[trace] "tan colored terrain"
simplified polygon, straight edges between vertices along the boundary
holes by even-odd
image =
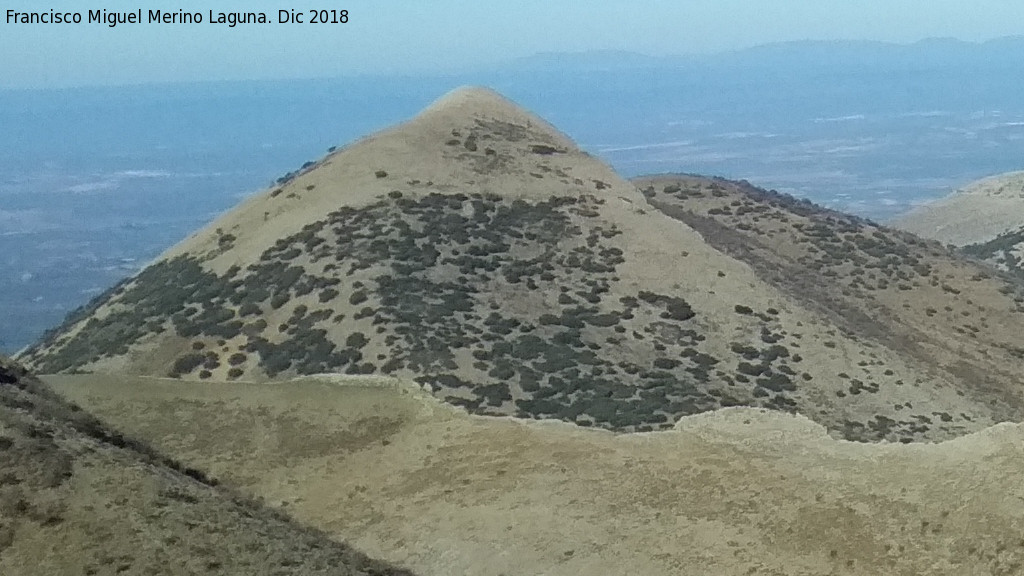
[[[403,124],[353,143],[279,180],[81,309],[20,357],[63,394],[160,452],[118,435],[19,373],[0,388],[0,573],[65,572],[84,564],[86,574],[224,572],[394,574],[338,542],[425,574],[534,574],[1015,575],[1024,573],[1024,428],[1024,402],[1024,285],[1014,272],[1017,245],[1003,234],[982,248],[1004,259],[1003,272],[964,257],[944,245],[736,182],[681,175],[626,181],[542,120],[487,89],[459,89]],[[263,500],[337,540],[232,495],[230,488]]]
[[[1016,338],[1024,326],[1014,285],[979,277],[982,271],[949,255],[928,279],[908,276],[914,264],[885,265],[892,296],[888,300],[849,298],[836,307],[831,300],[812,299],[764,272],[758,262],[776,262],[771,242],[761,246],[758,259],[745,258],[695,231],[696,223],[651,206],[640,191],[540,119],[487,89],[461,89],[438,101],[412,120],[343,148],[249,200],[170,251],[150,267],[92,302],[20,357],[41,373],[88,371],[205,380],[264,380],[312,373],[384,374],[418,382],[439,398],[481,414],[556,419],[619,431],[669,430],[680,417],[731,406],[763,407],[804,414],[842,438],[912,442],[949,439],[1005,420],[1024,421],[1024,397]],[[800,266],[796,258],[784,276],[811,277],[816,288],[832,294],[861,289]],[[818,222],[842,246],[843,219]]]
[[[914,409],[922,398],[898,399],[908,383],[921,396],[933,395],[938,381],[953,382],[962,407],[999,398],[1016,407],[1024,386],[1020,337],[1024,330],[1024,291],[1018,279],[966,258],[941,244],[739,182],[693,176],[669,175],[636,179],[652,206],[698,230],[709,244],[750,265],[757,275],[809,310],[825,315],[835,328],[876,349],[871,353],[898,353],[903,361],[930,375],[930,381],[902,381],[877,393],[895,404],[896,412],[883,414],[905,426],[950,418],[950,414],[924,414]],[[852,386],[843,391],[856,394],[856,373],[879,365],[871,357],[857,361],[855,371],[838,377]],[[1002,414],[1002,418],[1020,422],[1019,408]]]
[[[94,376],[60,376],[47,379],[59,390],[126,431],[154,443],[160,449],[289,511],[298,519],[351,540],[358,548],[430,575],[577,574],[840,575],[1016,575],[1024,572],[1024,429],[1019,425],[1003,424],[941,444],[863,444],[830,439],[823,428],[803,417],[749,408],[734,408],[683,419],[674,431],[620,435],[553,422],[537,422],[470,416],[411,387],[382,379],[359,384],[311,379],[271,384],[229,383],[210,384]]]
[[[202,473],[161,455],[144,443],[126,437],[61,398],[18,366],[0,357],[0,573],[5,576],[160,575],[274,575],[403,576],[411,573],[370,559],[339,542],[344,538],[336,526],[333,542],[321,532],[298,525],[282,513],[267,508],[228,489],[218,487]]]
[[[980,180],[968,185],[949,196],[921,206],[889,223],[893,227],[913,233],[921,237],[959,246],[964,246],[987,242],[1006,232],[1017,231],[1024,227],[1024,172],[1009,172]]]

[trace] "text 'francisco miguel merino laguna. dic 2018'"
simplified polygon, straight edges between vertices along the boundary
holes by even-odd
[[[199,24],[206,23],[219,24],[234,27],[240,24],[348,24],[349,17],[348,10],[312,10],[306,11],[278,10],[276,21],[263,12],[221,12],[209,10],[206,16],[201,12],[197,12],[157,10],[117,12],[103,9],[80,12],[62,12],[55,10],[40,12],[24,12],[8,9],[6,15],[6,24],[103,24],[112,28],[119,25],[136,24]]]

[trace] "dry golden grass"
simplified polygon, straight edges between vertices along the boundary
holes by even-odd
[[[1008,172],[974,182],[946,197],[923,205],[893,220],[890,225],[926,238],[958,246],[987,242],[1008,231],[1016,231],[1024,227],[1024,172]]]
[[[314,379],[268,384],[220,383],[213,385],[148,379],[60,376],[47,379],[62,392],[131,433],[243,490],[285,509],[304,522],[351,540],[359,548],[429,575],[575,574],[1010,575],[1024,571],[1024,492],[1019,481],[1024,431],[1019,425],[1004,424],[951,441],[933,445],[863,444],[834,440],[808,418],[739,407],[683,419],[673,431],[620,435],[563,424],[470,416],[400,383],[369,386]]]
[[[216,487],[201,473],[160,455],[143,443],[127,438],[61,398],[17,366],[0,357],[0,575],[30,576],[235,574],[240,575],[406,575],[411,573],[369,559],[352,549],[228,489]]]

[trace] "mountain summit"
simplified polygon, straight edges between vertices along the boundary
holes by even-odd
[[[22,356],[40,372],[98,371],[206,380],[264,380],[311,373],[385,374],[414,379],[442,399],[479,414],[558,419],[621,431],[668,429],[681,416],[740,404],[803,413],[848,439],[907,441],[945,439],[1023,414],[1020,393],[1001,372],[994,386],[980,386],[880,338],[879,332],[843,323],[828,306],[812,306],[721,244],[711,245],[693,227],[701,224],[650,204],[644,194],[550,125],[488,89],[466,88],[449,93],[408,122],[358,141],[288,175],[173,248],[148,267],[91,302]],[[777,206],[749,198],[734,200],[738,210],[785,225],[792,216]],[[823,219],[814,225],[842,245],[859,232],[839,219]],[[717,184],[703,192],[714,198],[728,193]],[[674,200],[688,199],[669,184]]]

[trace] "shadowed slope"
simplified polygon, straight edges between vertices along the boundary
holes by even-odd
[[[410,573],[369,559],[311,529],[300,527],[288,518],[214,486],[202,473],[160,456],[144,444],[122,436],[72,404],[67,403],[17,365],[0,358],[0,573],[24,576],[100,574],[150,575],[209,574],[265,575],[405,575]]]

